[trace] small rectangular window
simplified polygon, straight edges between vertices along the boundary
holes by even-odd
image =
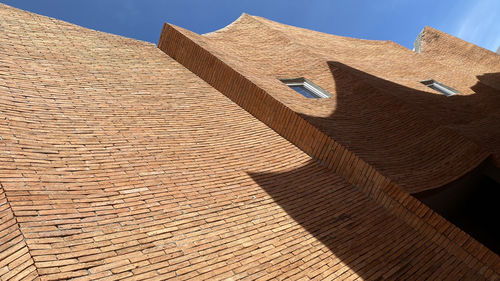
[[[425,85],[446,96],[451,96],[456,94],[459,93],[458,91],[454,89],[436,81],[432,79],[428,80],[421,81],[421,83]]]
[[[279,79],[284,83],[292,89],[304,96],[308,98],[330,98],[331,94],[326,91],[305,78],[301,77],[300,78],[286,79]]]

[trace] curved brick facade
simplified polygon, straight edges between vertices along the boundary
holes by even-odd
[[[195,38],[206,49],[220,58],[289,108],[298,113],[320,130],[346,147],[409,192],[415,193],[439,187],[456,180],[482,163],[490,152],[496,156],[498,146],[498,116],[500,99],[497,91],[479,85],[478,79],[469,73],[466,65],[459,68],[442,63],[442,59],[417,54],[392,42],[361,40],[325,34],[279,24],[262,18],[244,15],[229,27],[200,37],[186,31],[185,35]],[[331,99],[311,100],[298,95],[277,79],[277,78],[305,77],[333,94]],[[446,98],[418,82],[430,77],[459,89],[463,94]]]
[[[246,280],[289,279],[445,279],[495,280],[499,273],[497,256],[410,196],[371,166],[312,124],[308,116],[300,115],[248,80],[252,73],[242,75],[193,42],[175,32],[161,37],[178,36],[167,44],[181,43],[178,53],[169,56],[152,44],[94,31],[52,19],[0,5],[0,204],[0,280],[166,280],[218,280],[230,278]],[[179,64],[186,57],[203,59],[205,64]],[[216,83],[224,75],[231,83]],[[242,92],[241,96],[225,96],[232,92]],[[470,160],[481,162],[481,156]]]

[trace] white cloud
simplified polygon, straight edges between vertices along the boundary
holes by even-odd
[[[496,0],[482,0],[474,3],[471,7],[467,9],[461,14],[456,15],[459,20],[455,30],[454,35],[462,39],[480,46],[493,51],[496,51],[500,44],[500,1]]]

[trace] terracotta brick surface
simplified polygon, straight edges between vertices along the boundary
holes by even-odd
[[[467,264],[469,252],[459,255],[431,236],[437,231],[410,209],[405,193],[349,151],[258,87],[250,88],[265,106],[256,102],[255,97],[233,101],[152,44],[94,31],[45,17],[0,5],[0,188],[0,280],[96,280],[219,280],[223,279],[260,280],[288,278],[292,280],[364,279],[423,279],[439,276],[476,280],[498,278],[498,268],[490,265],[498,260],[482,247],[484,259],[473,256],[474,265]],[[307,154],[335,159],[349,166],[334,173]],[[266,125],[276,118],[269,112],[276,112],[290,123],[280,124],[287,139]],[[386,206],[397,199],[402,213],[416,219],[413,224]],[[288,129],[294,124],[312,135],[296,145],[286,140],[304,137],[304,131]],[[226,85],[236,90],[248,83],[246,77],[238,76],[242,84]],[[185,44],[208,58],[209,53],[194,44]],[[463,244],[470,237],[457,234]],[[258,121],[255,112],[268,117]],[[227,75],[238,75],[228,67]],[[353,185],[355,181],[372,183]],[[215,59],[206,63],[222,63]],[[372,194],[365,189],[373,187]]]
[[[32,257],[29,252],[27,245],[8,200],[2,185],[0,183],[0,280],[35,280],[38,276]]]
[[[500,115],[498,104],[500,88],[500,56],[490,51],[477,46],[430,27],[426,27],[421,34],[421,43],[420,52],[423,57],[437,61],[451,68],[460,70],[465,75],[455,76],[449,75],[453,84],[464,85],[463,79],[473,80],[466,85],[476,84],[469,89],[481,95],[473,95],[474,99],[463,101],[460,105],[460,110],[448,110],[441,114],[442,119],[448,123],[450,127],[485,147],[493,153],[493,161],[496,166],[500,168],[500,129],[499,125]],[[422,106],[428,107],[432,108],[428,103],[422,103]],[[472,122],[463,122],[464,118]],[[441,107],[448,106],[442,102]],[[449,118],[443,118],[446,113]]]
[[[315,126],[273,97],[257,84],[267,78],[263,76],[253,76],[247,73],[252,70],[235,64],[230,54],[218,53],[218,49],[212,47],[209,40],[177,27],[166,24],[159,42],[159,47],[182,64],[197,74],[206,81],[303,150],[349,181],[353,185],[360,187],[362,191],[433,241],[439,242],[445,249],[465,262],[474,269],[482,268],[496,268],[500,261],[499,257],[462,231],[457,228],[407,193],[407,188],[403,189],[394,183],[345,147],[326,135]],[[476,145],[461,137],[468,144],[477,149]],[[463,247],[466,243],[474,246],[471,248]],[[480,157],[484,157],[480,150],[476,150]],[[460,136],[448,130],[453,136]],[[299,133],[297,128],[301,128],[303,133]],[[483,250],[487,251],[486,255],[481,254]],[[456,234],[450,235],[452,229]]]
[[[497,55],[490,52],[488,68],[471,72],[469,65],[448,65],[442,57],[418,54],[389,41],[375,41],[354,39],[311,31],[281,24],[258,17],[244,15],[235,22],[222,30],[195,38],[200,45],[248,78],[262,89],[367,162],[409,192],[414,193],[442,186],[459,178],[483,162],[490,152],[497,158],[500,135],[498,120],[500,99],[499,90],[483,85],[481,76],[486,76],[491,80],[499,80],[500,61]],[[333,98],[312,100],[302,97],[282,83],[277,78],[305,77],[333,94]],[[452,97],[445,97],[418,82],[432,78],[455,88],[462,93]],[[446,60],[456,62],[461,61],[456,56]],[[450,50],[461,49],[454,46],[448,46]],[[185,31],[187,36],[196,35]]]

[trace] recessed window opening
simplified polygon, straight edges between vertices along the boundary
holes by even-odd
[[[320,87],[316,85],[310,81],[302,77],[298,78],[288,79],[279,79],[284,83],[292,89],[304,96],[308,98],[330,98],[332,95]]]
[[[432,79],[428,80],[421,81],[421,83],[433,89],[446,96],[451,96],[456,94],[459,93],[458,91],[450,87],[436,81]]]

